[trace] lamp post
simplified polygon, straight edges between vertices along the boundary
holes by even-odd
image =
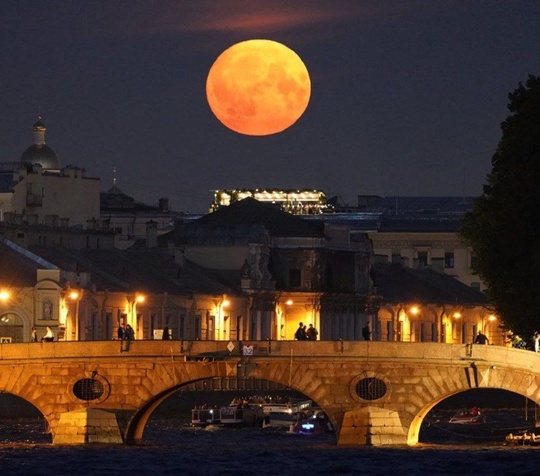
[[[69,299],[75,303],[74,322],[72,325],[72,340],[76,341],[80,339],[79,318],[79,314],[80,300],[82,297],[83,292],[81,288],[81,290],[73,290],[68,294]]]

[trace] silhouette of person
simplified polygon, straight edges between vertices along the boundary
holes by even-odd
[[[38,340],[37,336],[37,332],[35,328],[36,327],[32,327],[31,334],[31,342],[37,342]]]
[[[312,325],[314,324],[309,324],[309,326],[306,332],[307,341],[308,340],[317,340],[318,333],[317,329]]]
[[[165,340],[170,340],[170,334],[168,326],[165,326],[163,330],[163,334],[162,339]]]
[[[134,329],[130,326],[132,325],[127,324],[126,326],[125,333],[125,339],[130,341],[135,339],[135,334]]]
[[[126,333],[125,324],[122,324],[118,326],[117,332],[117,336],[119,340],[123,340],[126,339]]]
[[[477,337],[476,335],[475,344],[485,345],[487,345],[489,344],[489,340],[486,335],[479,331]]]
[[[371,332],[369,323],[365,323],[367,324],[362,328],[362,333],[364,340],[369,341],[371,338]]]
[[[297,330],[294,335],[295,339],[301,341],[306,340],[306,332],[305,327],[301,321]]]

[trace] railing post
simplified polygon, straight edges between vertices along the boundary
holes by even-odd
[[[268,338],[268,354],[271,354],[271,340],[272,339]]]
[[[342,354],[344,351],[344,343],[342,338],[340,338],[340,350]]]

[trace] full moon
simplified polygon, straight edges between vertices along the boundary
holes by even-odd
[[[219,121],[232,130],[245,135],[262,136],[279,133],[293,125],[303,114],[309,102],[311,91],[310,77],[306,67],[298,55],[286,46],[271,40],[254,39],[238,43],[225,50],[214,62],[207,77],[206,88],[207,100],[212,111]]]

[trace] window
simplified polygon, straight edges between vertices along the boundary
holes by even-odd
[[[481,287],[480,282],[472,282],[470,286],[474,289],[478,291],[481,291]]]
[[[418,264],[420,265],[427,266],[428,264],[428,252],[426,251],[418,251]]]
[[[470,260],[470,267],[474,270],[476,268],[478,261],[477,256],[473,255],[471,255]]]
[[[445,252],[444,259],[444,267],[447,268],[454,268],[454,253],[452,252]]]
[[[289,270],[289,286],[292,287],[301,287],[301,269],[292,268],[290,269]]]

